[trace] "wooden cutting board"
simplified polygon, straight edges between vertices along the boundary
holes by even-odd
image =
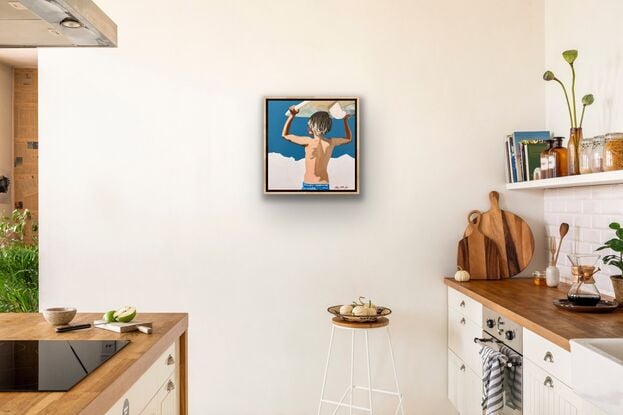
[[[508,278],[517,275],[527,268],[532,259],[534,252],[534,238],[531,230],[528,224],[520,217],[510,212],[500,208],[498,191],[491,191],[489,195],[491,206],[490,210],[482,213],[479,230],[487,237],[494,241],[498,249],[501,265],[501,274],[502,278]],[[467,236],[470,231],[469,225],[465,233]],[[469,218],[473,225],[475,217]]]
[[[481,224],[482,214],[478,211],[473,211],[468,214],[468,229],[465,236],[458,244],[457,265],[470,273],[470,279],[500,279],[501,273],[501,262],[500,257],[496,243],[481,232],[479,228]]]
[[[103,320],[95,320],[93,323],[94,327],[107,330],[112,331],[119,333],[123,333],[135,331],[139,331],[146,334],[151,334],[152,330],[152,322],[147,322],[133,321],[128,323],[116,322],[112,322],[108,323]]]

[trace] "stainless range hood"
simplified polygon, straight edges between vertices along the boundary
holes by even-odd
[[[117,26],[92,0],[0,0],[0,48],[33,47],[117,47]]]

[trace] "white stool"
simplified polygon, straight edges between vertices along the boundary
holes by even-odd
[[[376,322],[365,323],[347,322],[335,316],[332,320],[332,328],[329,347],[329,350],[324,373],[320,401],[318,409],[318,415],[320,415],[323,403],[336,406],[333,415],[335,415],[340,408],[348,408],[351,415],[353,409],[367,412],[373,415],[372,398],[372,392],[394,396],[398,397],[398,405],[394,414],[398,414],[399,410],[404,415],[404,410],[403,397],[398,384],[394,357],[388,325],[390,321],[384,317],[379,318]],[[325,399],[324,395],[328,369],[331,357],[334,336],[336,328],[351,332],[351,341],[350,384],[345,391],[339,401]],[[373,388],[372,384],[370,366],[370,354],[368,340],[368,331],[374,329],[385,328],[388,342],[396,391],[390,391]],[[353,384],[354,367],[354,354],[355,332],[363,332],[365,341],[367,378],[367,386],[359,386]],[[355,390],[364,390],[368,391],[368,399],[369,407],[364,407],[353,404],[353,394]],[[343,402],[348,395],[349,397],[349,403]]]

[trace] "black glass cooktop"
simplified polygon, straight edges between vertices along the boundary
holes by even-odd
[[[51,391],[67,391],[109,359],[130,342],[128,341],[73,340],[69,341],[27,340],[19,341],[0,341],[0,391],[20,391],[24,392]]]

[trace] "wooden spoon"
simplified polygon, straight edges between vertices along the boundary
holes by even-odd
[[[554,265],[556,266],[557,264],[560,251],[563,239],[567,234],[569,230],[569,224],[565,223],[561,223],[559,230],[560,235],[560,239],[556,253],[554,259]]]

